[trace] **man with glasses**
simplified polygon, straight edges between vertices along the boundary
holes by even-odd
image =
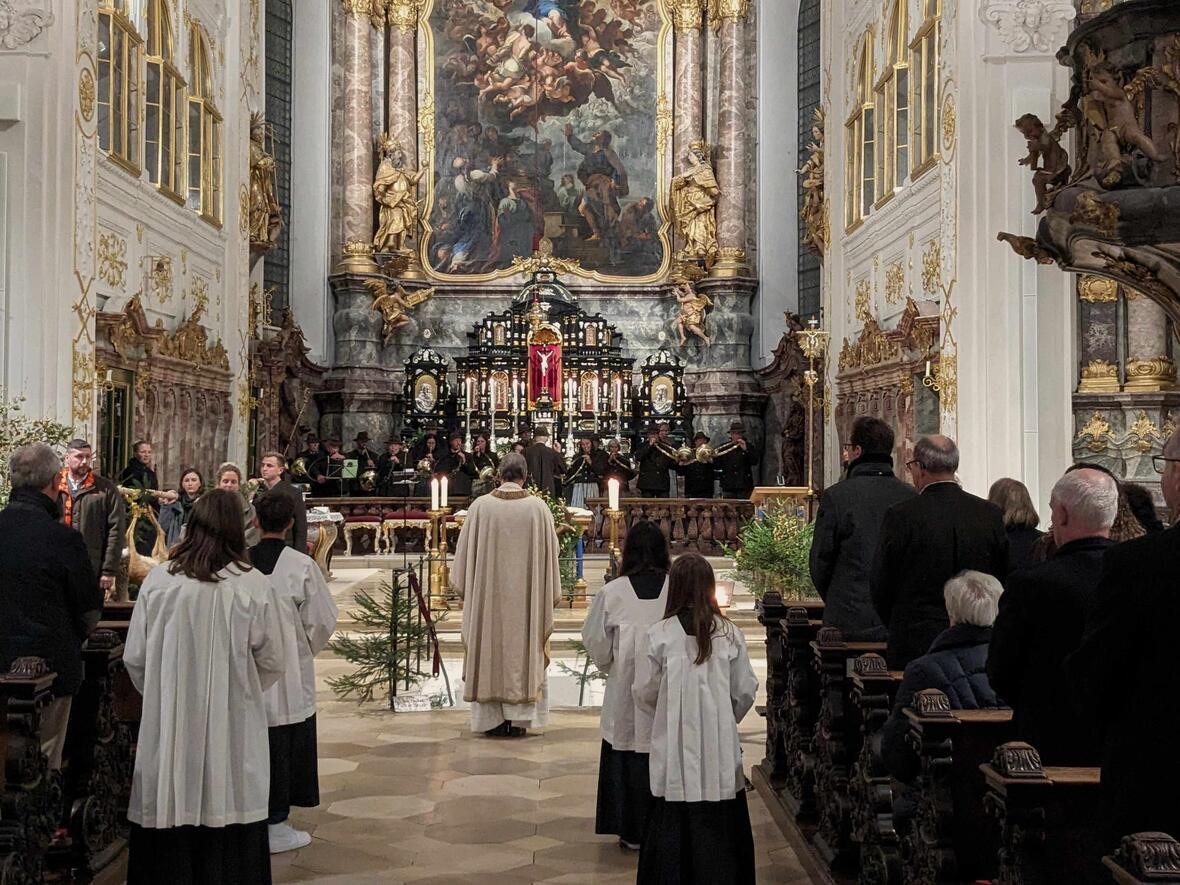
[[[870,579],[871,600],[881,620],[888,628],[887,662],[890,670],[901,670],[912,660],[927,653],[932,641],[949,625],[943,592],[946,581],[966,570],[982,572],[1003,580],[1007,573],[1008,543],[1000,508],[963,490],[958,483],[959,452],[954,441],[940,434],[920,439],[908,464],[918,496],[889,508],[884,521]]]
[[[1076,702],[1101,741],[1104,849],[1116,848],[1123,836],[1143,831],[1180,832],[1180,804],[1174,800],[1180,788],[1180,768],[1175,749],[1176,734],[1180,734],[1180,707],[1174,701],[1180,694],[1180,675],[1175,662],[1176,631],[1180,618],[1180,593],[1176,584],[1180,569],[1180,531],[1174,523],[1170,529],[1113,546],[1105,555],[1097,593],[1098,604],[1080,648],[1065,662]],[[1173,434],[1153,463],[1161,478],[1161,490],[1173,519],[1180,510],[1180,434]]]
[[[874,610],[869,593],[869,574],[885,514],[892,506],[915,496],[913,488],[895,476],[893,466],[894,431],[879,418],[860,416],[853,422],[849,442],[842,446],[847,478],[824,491],[814,526],[814,537],[810,554],[810,574],[817,591],[825,601],[823,624],[839,628],[847,641],[884,641],[887,631]]]

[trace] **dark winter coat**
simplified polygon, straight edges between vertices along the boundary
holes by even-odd
[[[685,497],[691,499],[710,499],[715,497],[716,469],[711,462],[700,462],[695,460],[687,464],[678,466],[677,470],[685,479]]]
[[[739,447],[715,460],[719,469],[720,488],[724,496],[730,498],[748,498],[755,487],[755,481],[753,469],[759,462],[759,456],[752,445],[747,444],[745,451]]]
[[[847,641],[885,641],[887,631],[873,607],[869,590],[870,572],[886,512],[895,504],[913,498],[916,493],[912,486],[898,479],[893,473],[891,460],[885,459],[877,462],[860,462],[851,467],[847,478],[828,488],[823,494],[814,526],[814,537],[810,554],[810,574],[817,591],[825,601],[823,624],[841,629]]]
[[[291,483],[288,474],[284,473],[277,484],[271,489],[260,488],[255,499],[255,505],[262,496],[277,494],[285,495],[291,499],[295,511],[293,528],[286,534],[286,544],[300,553],[307,554],[307,509],[303,497],[302,492]]]
[[[1005,529],[1009,544],[1008,568],[1010,573],[1036,564],[1034,560],[1034,552],[1043,533],[1034,527],[1028,526],[1010,526]]]
[[[906,739],[910,723],[903,710],[913,705],[914,694],[923,689],[937,689],[946,695],[953,710],[968,710],[1000,707],[1002,703],[989,683],[986,669],[991,628],[959,623],[945,630],[936,637],[927,654],[917,657],[908,664],[890,716],[882,730],[881,755],[886,767],[894,777],[906,783],[912,782],[918,772],[918,758]]]
[[[82,489],[73,501],[71,516],[71,527],[80,533],[84,542],[92,569],[96,576],[117,577],[123,573],[122,553],[124,547],[128,521],[126,503],[115,484],[105,477],[93,473],[93,483]],[[60,497],[69,493],[63,491],[59,496],[58,507],[60,513],[61,506]]]
[[[1071,701],[1065,677],[1064,659],[1080,645],[1088,618],[1093,614],[1103,555],[1114,543],[1104,538],[1086,538],[1065,544],[1047,561],[1010,574],[1001,598],[988,659],[989,682],[1013,709],[1018,739],[1029,743],[1038,750],[1045,765],[1093,766],[1098,764],[1098,751],[1091,731],[1084,726]]]
[[[13,660],[26,655],[44,658],[57,676],[53,689],[56,696],[72,695],[83,681],[81,646],[98,619],[104,598],[81,534],[58,522],[59,513],[56,502],[34,489],[16,489],[0,517],[0,599],[0,673],[7,672]]]
[[[635,462],[638,473],[637,487],[639,491],[667,495],[670,489],[670,480],[669,471],[675,469],[675,462],[655,445],[640,444],[635,453]]]
[[[1105,555],[1097,593],[1097,607],[1080,647],[1066,662],[1068,678],[1085,721],[1095,729],[1102,746],[1103,821],[1107,837],[1103,850],[1113,849],[1123,835],[1147,831],[1180,832],[1180,760],[1175,742],[1180,730],[1180,674],[1175,661],[1176,632],[1180,617],[1180,595],[1177,591],[1177,576],[1180,572],[1180,527],[1112,546]]]
[[[975,570],[1005,579],[1008,563],[1008,544],[999,507],[962,490],[955,482],[941,482],[927,486],[920,495],[892,506],[886,514],[870,578],[871,598],[878,615],[889,630],[887,657],[889,669],[903,669],[911,660],[926,653],[932,641],[949,625],[944,600],[945,581],[965,570]]]

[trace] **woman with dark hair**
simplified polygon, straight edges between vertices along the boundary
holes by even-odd
[[[1009,544],[1009,572],[1032,565],[1032,551],[1043,533],[1038,530],[1040,519],[1027,488],[1022,482],[1011,478],[1001,478],[993,483],[989,491],[988,500],[1000,508],[1003,514],[1003,522]]]
[[[595,597],[582,631],[583,641],[596,667],[608,675],[601,715],[602,737],[595,832],[617,835],[622,845],[636,851],[640,846],[651,800],[648,758],[652,716],[638,708],[632,695],[637,662],[646,656],[645,638],[648,629],[664,616],[670,554],[668,543],[662,532],[651,522],[641,521],[633,525],[626,536],[619,578],[606,584]]]
[[[758,686],[741,630],[721,614],[716,602],[714,572],[705,557],[691,552],[676,559],[669,572],[666,617],[648,631],[648,659],[640,665],[634,688],[636,701],[654,715],[650,755],[653,800],[638,866],[637,885],[674,882],[683,885],[750,885],[756,881],[754,853],[737,724],[752,707]]]
[[[1122,483],[1122,490],[1124,494],[1129,508],[1146,533],[1151,534],[1164,531],[1165,527],[1158,514],[1155,503],[1149,490],[1142,485],[1135,483]]]
[[[165,542],[168,547],[173,546],[179,539],[191,513],[192,506],[204,490],[203,477],[197,469],[190,467],[182,471],[180,478],[180,488],[178,500],[161,507],[159,519],[160,526],[165,535]]]
[[[269,885],[271,878],[267,823],[270,761],[264,690],[281,678],[285,656],[279,606],[269,580],[249,565],[241,519],[241,497],[228,491],[211,490],[194,502],[184,536],[172,551],[172,559],[154,568],[142,584],[130,624],[123,660],[130,677],[144,699],[128,816],[131,823],[128,869],[128,885],[166,882],[191,885]]]

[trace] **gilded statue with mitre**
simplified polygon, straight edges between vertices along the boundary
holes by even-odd
[[[710,162],[710,147],[705,141],[698,139],[691,143],[686,156],[686,168],[683,173],[673,178],[671,185],[672,212],[676,227],[683,240],[683,245],[677,257],[682,260],[703,262],[706,268],[712,267],[718,256],[716,209],[720,189]]]
[[[276,196],[276,168],[274,156],[267,150],[266,141],[267,128],[264,116],[256,111],[251,118],[249,153],[250,164],[249,213],[249,239],[252,248],[258,251],[267,251],[277,245],[282,228],[282,211]]]
[[[405,242],[415,234],[418,222],[417,185],[425,170],[407,170],[405,150],[386,133],[380,139],[382,158],[376,173],[373,188],[373,194],[379,206],[379,226],[374,238],[374,247],[377,252],[400,253],[406,251]]]

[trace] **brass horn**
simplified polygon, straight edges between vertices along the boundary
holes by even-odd
[[[724,456],[732,452],[740,447],[740,442],[734,441],[730,441],[719,446],[713,450],[713,458],[716,459]]]
[[[298,457],[290,464],[290,472],[293,477],[300,478],[306,478],[308,475],[306,460],[304,457]]]
[[[377,478],[377,470],[369,469],[362,472],[358,479],[359,485],[362,490],[366,492],[371,492],[376,488]]]
[[[713,447],[710,444],[706,443],[698,447],[695,451],[695,458],[698,463],[708,463],[712,461],[715,455]]]

